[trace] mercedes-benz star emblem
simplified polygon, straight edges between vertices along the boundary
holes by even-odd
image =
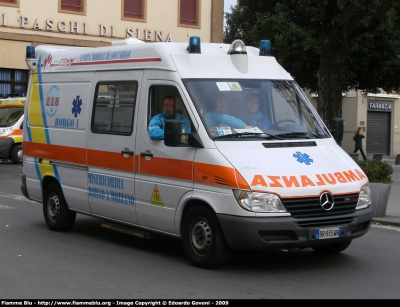
[[[321,194],[320,199],[320,204],[322,208],[323,209],[327,211],[331,210],[334,206],[334,201],[333,197],[330,193],[326,192],[325,192]]]

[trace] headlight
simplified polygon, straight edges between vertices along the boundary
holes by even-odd
[[[234,190],[234,194],[240,206],[249,211],[257,212],[280,213],[286,213],[287,211],[283,205],[279,197],[273,194],[266,193],[252,192],[240,190]]]
[[[365,185],[361,190],[360,192],[358,201],[357,206],[356,208],[361,209],[360,207],[366,207],[371,204],[371,202],[370,189],[368,185]]]
[[[14,130],[14,128],[10,128],[12,127],[8,128],[0,128],[0,136],[7,136],[11,134]]]

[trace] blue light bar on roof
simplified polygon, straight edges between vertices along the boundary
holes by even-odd
[[[261,40],[260,43],[260,48],[259,55],[262,56],[270,56],[271,54],[271,45],[269,40]]]
[[[26,49],[26,58],[29,59],[34,59],[35,57],[35,47],[31,45],[29,46],[27,46]]]
[[[200,54],[201,52],[201,44],[200,37],[198,36],[192,36],[190,37],[189,46],[189,53],[195,53]]]

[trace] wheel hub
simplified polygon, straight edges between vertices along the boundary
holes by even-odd
[[[208,224],[205,220],[200,220],[196,222],[192,228],[191,235],[191,239],[192,245],[196,251],[198,253],[203,255],[207,253],[209,250],[211,246],[212,240],[212,235],[211,230]]]
[[[17,153],[17,157],[20,162],[22,161],[23,153],[22,154],[22,149],[19,149]]]
[[[48,203],[48,210],[50,219],[54,222],[57,222],[58,220],[60,215],[60,211],[61,207],[59,199],[57,195],[54,195],[50,197]]]

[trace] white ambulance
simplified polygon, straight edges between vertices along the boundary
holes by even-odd
[[[27,63],[31,71],[26,105],[23,142],[22,191],[27,198],[43,203],[44,218],[49,228],[56,231],[68,231],[73,226],[77,213],[102,219],[104,227],[145,238],[158,234],[180,238],[185,252],[192,264],[204,268],[217,268],[227,263],[232,253],[239,250],[292,249],[311,248],[320,253],[339,253],[347,248],[352,240],[365,234],[369,229],[373,216],[367,177],[354,161],[337,143],[291,75],[282,68],[270,54],[270,41],[261,41],[260,48],[246,46],[240,39],[230,44],[201,43],[199,37],[190,37],[190,43],[144,43],[135,39],[120,40],[108,47],[90,48],[55,46],[27,46]]]
[[[22,132],[24,117],[24,109],[26,98],[24,97],[8,97],[10,98],[0,99],[0,160],[12,160],[13,163],[18,164],[22,164],[22,142],[23,132]]]

